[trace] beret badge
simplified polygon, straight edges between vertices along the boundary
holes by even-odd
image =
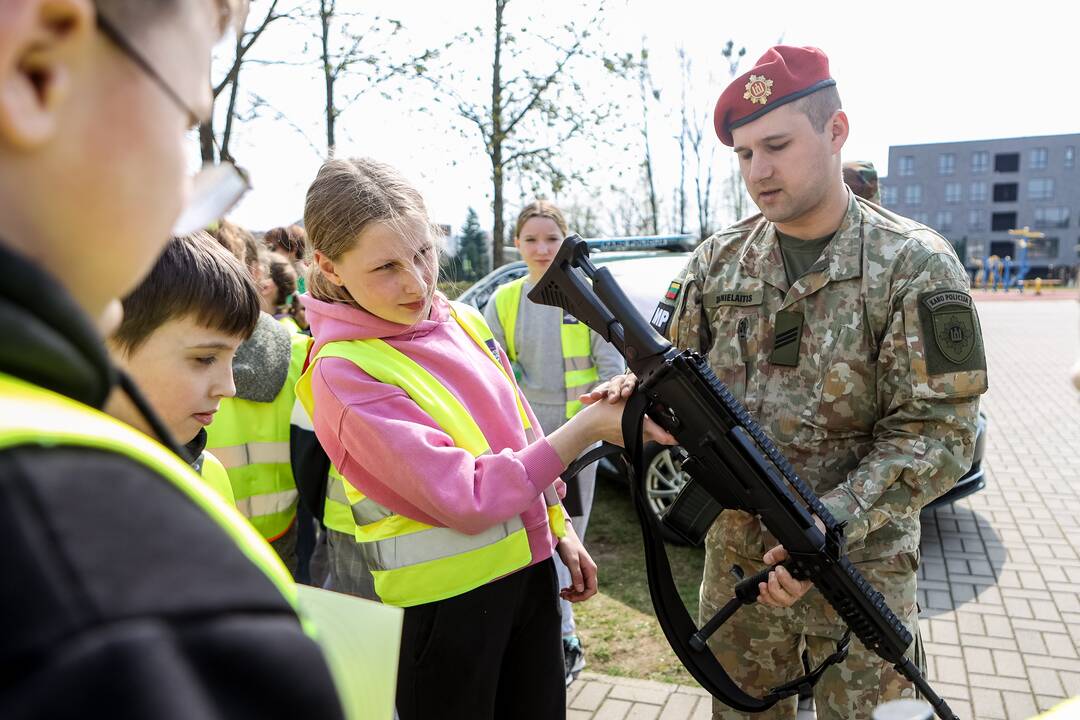
[[[743,96],[744,99],[748,100],[753,104],[758,103],[765,105],[769,96],[772,94],[773,81],[764,76],[750,75],[745,86],[746,91]]]

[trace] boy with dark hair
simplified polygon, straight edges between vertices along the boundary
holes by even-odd
[[[241,17],[244,9],[213,0],[101,0],[5,0],[0,3],[0,264],[6,271],[0,290],[0,547],[9,588],[0,595],[0,718],[153,717],[162,720],[191,717],[340,718],[343,709],[326,661],[298,618],[296,587],[258,535],[172,453],[181,451],[128,376],[110,364],[97,322],[144,277],[180,218],[187,183],[184,138],[191,126],[211,114],[210,59],[228,10]],[[99,410],[119,384],[162,444]],[[183,232],[204,225],[228,209],[222,204],[190,206]],[[226,200],[235,200],[235,175],[222,166],[210,181],[228,181]]]
[[[259,316],[259,299],[253,282],[240,263],[208,235],[202,232],[172,240],[145,280],[123,300],[123,321],[107,343],[116,361],[136,381],[175,439],[184,445],[197,472],[233,505],[235,500],[225,468],[212,454],[206,452],[207,434],[205,428],[212,420],[222,400],[236,395],[232,375],[232,359],[239,345],[251,336]],[[126,396],[119,393],[112,396],[108,409],[111,414],[152,436],[153,431]]]

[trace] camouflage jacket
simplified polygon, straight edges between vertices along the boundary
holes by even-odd
[[[972,463],[980,393],[988,388],[980,325],[969,293],[967,275],[948,242],[931,229],[849,195],[849,207],[841,226],[819,260],[789,288],[775,228],[758,214],[703,241],[669,291],[671,319],[667,332],[675,345],[703,352],[718,375],[740,399],[846,529],[853,562],[917,550],[920,542],[920,508],[952,487]],[[709,537],[743,556],[758,558],[776,542],[754,517],[742,512],[725,511]]]

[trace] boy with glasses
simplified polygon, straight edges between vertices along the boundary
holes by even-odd
[[[183,134],[210,111],[209,67],[212,47],[229,23],[243,18],[242,0],[7,0],[0,4],[0,262],[6,270],[0,294],[0,545],[9,591],[0,594],[0,713],[1,717],[341,717],[342,709],[323,655],[298,622],[295,585],[257,534],[185,466],[175,442],[128,377],[109,363],[101,338],[119,322],[115,299],[129,293],[151,266],[171,235],[207,225],[237,199],[245,184],[232,167],[212,168],[187,192]],[[118,386],[163,445],[98,412]]]

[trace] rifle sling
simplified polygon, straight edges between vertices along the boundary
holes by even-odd
[[[643,426],[649,399],[645,392],[636,391],[627,402],[622,421],[625,451],[628,460],[632,497],[642,530],[648,583],[653,606],[659,623],[672,648],[687,670],[704,689],[725,704],[739,711],[754,713],[766,711],[781,699],[797,694],[803,687],[813,687],[828,666],[842,661],[847,654],[850,634],[845,634],[834,653],[813,671],[804,676],[772,689],[761,700],[749,695],[736,684],[706,645],[701,652],[693,649],[691,641],[698,629],[681,598],[674,580],[661,532],[660,521],[649,507],[645,479],[643,456]],[[597,458],[611,453],[610,449],[602,446],[581,458],[597,453]]]

